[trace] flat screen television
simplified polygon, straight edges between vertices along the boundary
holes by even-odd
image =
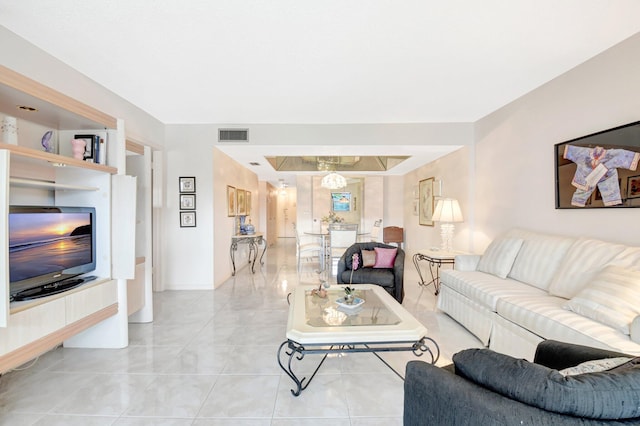
[[[9,271],[11,296],[44,287],[58,287],[54,284],[96,270],[96,235],[95,231],[96,215],[95,209],[90,207],[51,207],[29,206],[10,206],[8,222],[9,226]]]

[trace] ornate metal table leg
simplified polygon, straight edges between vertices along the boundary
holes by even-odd
[[[306,377],[299,379],[292,370],[292,361],[296,358],[299,362],[304,358],[305,352],[305,347],[291,340],[287,340],[281,344],[278,350],[278,363],[283,371],[294,381],[296,388],[291,390],[292,395],[297,397],[304,390],[308,387],[328,355],[328,353],[325,354],[308,381]],[[285,345],[288,348],[284,352],[289,358],[286,368],[281,361],[281,354]]]
[[[429,267],[432,279],[432,281],[431,281],[434,285],[434,293],[436,296],[439,294],[440,288],[440,280],[439,273],[441,265],[441,263],[439,262],[434,262],[430,260],[429,263]],[[434,267],[436,272],[434,273]]]
[[[435,341],[431,338],[427,337],[423,337],[420,341],[416,342],[413,347],[413,351],[414,355],[419,357],[423,355],[424,353],[428,353],[431,357],[431,364],[435,364],[438,360],[440,355],[440,351],[439,347]],[[428,346],[432,344],[434,346],[433,350]]]
[[[418,284],[421,286],[426,286],[422,273],[420,268],[419,261],[423,259],[422,255],[418,253],[417,253],[413,255],[413,262],[419,276],[419,280]]]
[[[261,236],[259,239],[259,243],[262,244],[263,244],[263,250],[260,259],[260,264],[263,265],[264,265],[263,257],[267,249],[267,243],[265,238]]]
[[[236,271],[235,262],[235,252],[237,249],[237,243],[234,239],[230,247],[230,255],[232,263],[232,276],[235,276]]]

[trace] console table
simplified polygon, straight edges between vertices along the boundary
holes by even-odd
[[[235,253],[237,250],[239,244],[248,244],[249,248],[249,252],[248,261],[251,265],[251,269],[252,273],[255,273],[255,265],[258,255],[259,246],[263,245],[262,253],[260,257],[260,264],[264,265],[263,258],[267,248],[266,240],[262,233],[256,233],[252,234],[236,234],[231,237],[230,255],[232,263],[232,276],[235,276],[236,271],[235,260]]]
[[[434,288],[434,294],[438,296],[440,289],[440,269],[442,265],[455,265],[455,256],[464,253],[455,251],[451,252],[447,252],[439,250],[427,249],[421,249],[413,255],[413,263],[417,270],[420,279],[418,285],[426,287],[433,284]],[[419,261],[426,261],[428,264],[431,277],[431,281],[425,283],[420,267]]]

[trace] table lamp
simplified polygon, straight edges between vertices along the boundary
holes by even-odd
[[[459,222],[463,222],[463,218],[459,204],[456,199],[446,198],[437,201],[437,203],[432,218],[433,222],[440,222],[442,243],[441,249],[446,252],[453,252],[452,241],[455,227],[454,223]]]

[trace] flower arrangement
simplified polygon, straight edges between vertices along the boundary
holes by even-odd
[[[329,216],[323,216],[321,219],[322,222],[329,223],[343,223],[345,219],[339,216],[334,212],[330,211],[328,215]]]

